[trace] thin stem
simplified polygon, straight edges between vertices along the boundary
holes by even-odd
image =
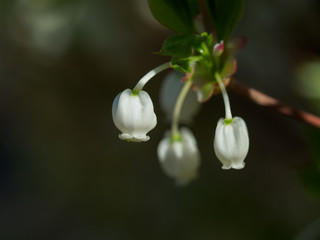
[[[167,69],[170,68],[170,62],[167,62],[155,68],[150,71],[145,75],[141,78],[132,91],[137,92],[141,91],[147,82],[153,77],[162,71]]]
[[[274,110],[284,115],[302,122],[320,129],[320,117],[304,111],[297,109],[291,107],[270,96],[267,95],[253,88],[245,86],[246,85],[241,84],[233,79],[228,87],[233,91],[246,98],[261,106],[269,108]]]
[[[232,119],[232,115],[231,110],[229,98],[225,87],[222,81],[221,77],[219,73],[215,73],[215,77],[218,83],[221,90],[224,102],[225,108],[225,119],[230,120],[228,119]]]
[[[173,136],[174,136],[180,133],[179,132],[178,128],[180,115],[183,103],[186,96],[192,84],[192,77],[190,77],[184,84],[184,85],[181,91],[180,92],[174,107],[172,122],[171,128],[171,132]]]

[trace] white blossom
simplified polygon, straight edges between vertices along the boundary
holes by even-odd
[[[173,138],[169,132],[167,132],[165,138],[159,143],[157,151],[160,164],[165,174],[174,179],[175,179],[177,185],[185,185],[197,177],[197,173],[200,163],[200,154],[198,149],[196,140],[191,131],[186,128],[182,128],[178,136],[173,136]]]
[[[112,110],[112,115],[114,123],[118,129],[123,133],[119,135],[119,139],[136,142],[147,141],[151,138],[146,134],[156,126],[157,120],[154,110],[153,104],[151,99],[148,93],[144,91],[134,92],[129,89],[127,89],[117,95],[113,103]]]
[[[223,165],[222,168],[224,169],[228,169],[232,168],[237,169],[242,169],[245,165],[244,160],[248,152],[249,148],[249,141],[248,132],[245,121],[239,117],[235,117],[232,119],[228,119],[226,120],[222,118],[219,120],[216,128],[214,142],[214,149],[217,156]]]

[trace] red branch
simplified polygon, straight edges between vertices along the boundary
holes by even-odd
[[[297,109],[291,107],[283,103],[278,100],[263,93],[253,88],[244,85],[238,82],[233,79],[229,85],[228,88],[240,95],[252,101],[257,104],[274,110],[284,115],[315,127],[320,129],[320,117],[304,111]]]

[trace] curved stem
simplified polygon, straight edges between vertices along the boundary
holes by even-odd
[[[172,123],[171,128],[171,134],[174,136],[178,134],[179,134],[178,126],[179,124],[179,119],[183,103],[186,96],[192,84],[192,77],[185,82],[183,87],[179,94],[179,95],[176,101],[173,113]]]
[[[225,87],[222,81],[221,77],[219,73],[215,73],[215,77],[218,83],[221,90],[224,102],[225,108],[225,119],[230,120],[228,119],[232,119],[232,115],[231,110],[229,98]]]
[[[142,90],[146,83],[153,77],[162,71],[167,69],[170,68],[170,62],[167,62],[155,68],[150,71],[145,75],[141,78],[132,91],[134,92],[138,92]]]
[[[274,110],[286,116],[297,120],[312,126],[320,129],[320,117],[305,111],[298,109],[292,107],[283,103],[277,99],[270,96],[253,88],[240,83],[233,79],[232,80],[229,86],[230,89],[240,95],[248,99],[261,106],[269,108]]]

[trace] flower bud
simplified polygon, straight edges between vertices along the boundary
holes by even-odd
[[[220,42],[221,43],[217,43],[214,45],[213,54],[213,55],[218,57],[221,56],[224,50],[224,43],[222,39]]]
[[[113,103],[112,110],[112,115],[114,123],[118,129],[123,133],[119,135],[119,139],[136,142],[147,141],[151,138],[146,134],[156,126],[157,120],[154,110],[153,104],[151,99],[147,92],[141,90],[137,93],[133,92],[129,89],[127,89],[117,95]]]
[[[199,152],[195,138],[189,129],[185,128],[182,128],[180,134],[177,136],[173,136],[167,132],[166,137],[159,143],[157,151],[160,164],[164,172],[170,177],[175,179],[177,185],[186,185],[191,181],[196,178],[198,169],[200,164],[200,156]]]
[[[239,117],[235,117],[229,120],[221,118],[218,122],[215,133],[214,144],[214,149],[217,156],[223,165],[222,168],[224,169],[228,169],[232,168],[237,169],[242,169],[244,166],[244,160],[248,152],[249,146],[249,140],[247,128],[245,123],[243,119]]]

